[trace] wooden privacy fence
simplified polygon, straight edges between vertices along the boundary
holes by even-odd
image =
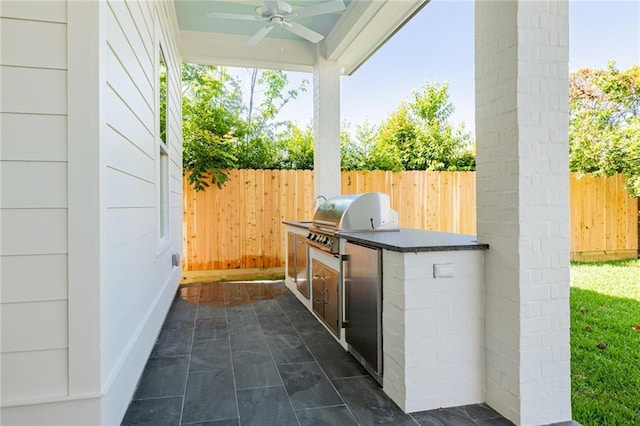
[[[638,198],[629,198],[629,192],[624,188],[624,175],[617,175],[609,178],[586,175],[579,179],[573,174],[570,180],[570,196],[571,256],[572,260],[605,260],[629,258],[634,258],[638,255],[639,205]]]
[[[283,267],[284,263],[284,227],[281,223],[286,220],[311,220],[313,215],[314,189],[313,170],[231,170],[228,183],[221,189],[213,187],[197,193],[184,179],[184,256],[183,271],[194,271]],[[399,212],[400,226],[469,234],[476,234],[476,192],[474,172],[447,172],[413,171],[397,172],[372,171],[368,172],[341,172],[342,194],[378,191],[389,194],[393,208]],[[571,202],[571,250],[573,259],[596,259],[634,257],[638,247],[638,198],[628,198],[621,175],[610,178],[586,176],[580,179],[572,175],[570,184]]]

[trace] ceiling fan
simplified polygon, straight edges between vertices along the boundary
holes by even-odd
[[[245,44],[251,46],[256,45],[270,33],[275,27],[279,27],[297,35],[313,43],[319,43],[325,36],[308,28],[294,21],[297,18],[303,18],[338,12],[345,10],[345,6],[342,0],[335,0],[310,6],[295,9],[289,4],[282,0],[264,0],[264,5],[256,7],[254,15],[209,12],[205,14],[207,18],[242,20],[260,20],[266,22],[266,25],[257,31]]]

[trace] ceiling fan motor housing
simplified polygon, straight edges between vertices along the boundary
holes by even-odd
[[[272,21],[274,18],[278,18],[282,21],[286,15],[290,14],[293,9],[289,4],[282,1],[278,1],[278,7],[273,7],[259,6],[255,9],[257,14],[261,16],[266,20]]]

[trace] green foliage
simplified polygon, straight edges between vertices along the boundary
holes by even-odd
[[[640,196],[640,66],[635,66],[625,71],[619,71],[612,61],[605,70],[593,69],[582,69],[570,74],[570,116],[569,137],[570,149],[569,162],[570,170],[575,172],[608,175],[623,173],[627,176],[627,186],[635,196]]]
[[[230,134],[222,136],[217,135],[205,129],[196,129],[189,135],[189,143],[183,144],[183,163],[184,169],[189,171],[188,178],[188,182],[197,190],[202,190],[210,185],[207,180],[209,177],[212,183],[220,187],[229,179],[226,170],[234,168],[236,163],[236,158],[232,153],[232,149],[235,138]]]
[[[182,72],[183,89],[183,168],[189,181],[198,191],[210,185],[207,180],[220,187],[227,179],[226,169],[235,167],[237,160],[233,153],[233,147],[237,140],[237,134],[244,133],[244,124],[239,118],[242,108],[241,94],[236,83],[224,69],[210,66],[184,64]]]
[[[249,103],[245,120],[247,128],[247,132],[237,145],[236,154],[238,159],[237,168],[268,169],[282,168],[290,155],[282,151],[282,143],[279,139],[288,135],[292,124],[288,121],[277,121],[278,116],[283,107],[291,101],[297,98],[300,93],[306,91],[307,81],[303,80],[300,86],[294,89],[287,89],[289,84],[288,78],[285,73],[279,70],[262,70],[252,69],[250,72]]]
[[[159,97],[160,115],[159,119],[160,133],[160,139],[163,143],[167,144],[167,137],[166,133],[167,127],[167,102],[168,104],[167,77],[168,71],[164,57],[164,54],[160,50],[159,77]]]
[[[285,133],[280,136],[280,145],[282,156],[281,169],[313,169],[314,161],[314,143],[313,130],[310,125],[303,129],[291,124]]]
[[[475,169],[475,159],[471,137],[462,126],[455,127],[448,121],[455,108],[449,99],[448,84],[425,83],[422,89],[413,93],[411,101],[402,103],[381,126],[376,145],[372,151],[373,160],[372,165],[376,168],[382,168],[390,170],[469,170]]]
[[[573,418],[585,426],[596,425],[635,425],[640,415],[640,376],[637,370],[640,360],[640,267],[640,260],[591,263],[574,263],[571,267],[571,292],[570,296],[572,403]]]
[[[249,85],[248,100],[245,105],[240,81],[229,75],[225,68],[195,65],[183,65],[183,164],[190,183],[197,189],[202,189],[211,183],[221,186],[227,180],[227,169],[236,168],[263,169],[312,169],[314,159],[314,137],[312,127],[300,128],[288,121],[277,121],[283,107],[306,89],[306,80],[296,89],[289,89],[288,77],[281,71],[249,70]],[[366,123],[356,128],[355,135],[351,133],[348,124],[344,123],[340,136],[341,166],[343,170],[473,170],[475,163],[471,138],[463,127],[454,127],[448,121],[454,107],[449,100],[448,86],[427,83],[421,91],[414,92],[410,101],[405,102],[379,127]]]
[[[182,69],[183,91],[183,166],[190,183],[198,190],[208,187],[210,182],[221,187],[227,179],[227,170],[233,168],[252,168],[259,169],[280,168],[289,156],[277,141],[281,134],[291,133],[289,122],[280,122],[276,120],[279,112],[288,102],[297,97],[300,91],[306,90],[306,80],[297,89],[287,90],[288,80],[283,71],[251,71],[249,106],[245,106],[239,81],[231,76],[224,68],[186,64]],[[300,147],[301,155],[308,148]],[[311,165],[313,155],[311,150]]]

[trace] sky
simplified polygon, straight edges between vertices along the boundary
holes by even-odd
[[[420,89],[426,81],[449,84],[450,98],[456,110],[450,120],[456,124],[464,124],[465,128],[474,133],[474,1],[432,0],[407,24],[351,76],[341,76],[341,121],[350,123],[352,128],[368,120],[373,124],[379,124],[416,90]],[[633,65],[640,64],[640,0],[619,1],[603,0],[570,0],[569,6],[570,50],[569,70],[574,71],[583,67],[605,68],[608,62],[614,58],[619,69],[626,69]],[[311,122],[313,114],[312,89],[306,91],[282,110],[280,118],[294,121],[303,126]],[[287,73],[293,85],[304,79],[312,81],[312,75],[303,73]]]

